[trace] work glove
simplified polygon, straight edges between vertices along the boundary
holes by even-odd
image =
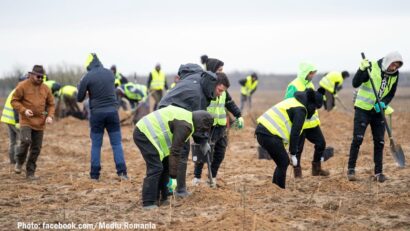
[[[16,123],[15,126],[17,129],[20,129],[20,124],[18,123]]]
[[[381,111],[378,103],[376,102],[374,106],[376,113],[380,113],[380,111]],[[384,102],[380,102],[380,104],[383,110],[387,107],[386,106]]]
[[[172,178],[169,178],[169,180],[167,186],[168,189],[170,193],[174,192],[176,188],[177,184],[177,180]]]
[[[363,59],[360,64],[360,69],[361,71],[365,71],[366,69],[370,67],[370,63],[369,60],[365,59]]]
[[[296,155],[292,155],[291,153],[291,163],[295,168],[297,166],[298,162]]]
[[[236,117],[235,126],[237,129],[241,129],[244,128],[244,121],[243,117],[238,117],[237,119]]]

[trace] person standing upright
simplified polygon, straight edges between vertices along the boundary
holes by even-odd
[[[55,110],[54,99],[50,89],[43,83],[43,77],[45,73],[43,66],[39,65],[35,65],[29,75],[28,79],[23,81],[18,84],[12,97],[11,104],[13,108],[19,112],[20,126],[20,136],[21,142],[20,147],[15,157],[16,162],[15,169],[16,174],[20,174],[22,170],[22,166],[26,160],[28,151],[30,148],[30,153],[27,159],[26,168],[26,178],[30,180],[36,180],[35,172],[37,167],[36,163],[41,151],[44,132],[45,124],[52,124]]]
[[[104,130],[107,130],[112,148],[117,172],[117,174],[121,180],[127,180],[127,170],[121,140],[121,130],[118,112],[116,108],[117,101],[116,100],[114,83],[115,79],[114,74],[103,66],[96,54],[93,53],[88,56],[85,66],[88,72],[82,77],[78,86],[77,101],[82,102],[88,93],[89,98],[90,116],[90,126],[91,130],[90,135],[92,144],[91,147],[91,164],[90,177],[94,180],[99,180],[101,167],[100,160],[102,141],[103,143]]]
[[[353,137],[350,150],[347,175],[348,181],[356,181],[355,169],[359,151],[362,143],[367,126],[370,124],[373,137],[374,147],[374,162],[375,166],[374,173],[374,179],[379,182],[383,182],[387,179],[383,173],[383,156],[384,140],[385,126],[381,111],[386,109],[387,105],[391,102],[395,94],[399,77],[399,73],[398,69],[403,66],[403,60],[401,55],[397,52],[392,52],[379,60],[370,62],[366,59],[362,60],[361,64],[354,77],[352,83],[354,87],[359,89],[354,105],[355,109]],[[373,80],[382,108],[378,105],[370,82],[370,78]],[[367,70],[367,69],[370,68],[370,77]]]
[[[163,91],[168,89],[168,87],[165,74],[164,73],[161,69],[161,64],[156,64],[155,69],[151,71],[148,78],[147,87],[151,93],[153,98],[154,98],[154,106],[153,110],[157,110],[158,104],[161,100],[163,96]]]

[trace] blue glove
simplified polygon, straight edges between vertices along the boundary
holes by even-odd
[[[244,127],[244,121],[243,117],[238,117],[235,122],[235,127],[239,129],[245,128]]]
[[[381,109],[380,111],[379,104],[376,102],[374,106],[376,113],[380,113]],[[380,104],[383,110],[387,107],[386,106],[384,102],[380,102]]]
[[[172,178],[169,178],[169,181],[167,185],[169,192],[172,193],[175,191],[177,184],[177,180]]]

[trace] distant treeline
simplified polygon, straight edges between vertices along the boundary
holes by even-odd
[[[84,68],[82,66],[68,65],[62,64],[49,67],[46,71],[49,78],[58,82],[63,85],[68,84],[76,86],[85,72]],[[294,74],[258,74],[260,85],[259,83],[258,89],[263,90],[282,90],[286,88],[290,81],[296,77],[296,73]],[[20,76],[27,73],[27,70],[16,69],[8,74],[0,77],[0,97],[6,97],[9,93],[16,85]],[[238,81],[243,78],[244,78],[252,73],[251,71],[244,72],[237,71],[227,73],[230,80],[231,86],[231,91],[240,89]],[[148,73],[144,75],[137,75],[136,73],[128,74],[122,73],[132,82],[137,82],[146,85]],[[400,73],[399,87],[410,87],[410,72]],[[355,73],[350,73],[351,75],[349,79],[344,84],[344,88],[352,88],[351,82]],[[175,74],[176,73],[166,73],[167,77],[168,85],[172,84]],[[318,73],[313,81],[316,87],[318,86],[318,82],[325,73]]]

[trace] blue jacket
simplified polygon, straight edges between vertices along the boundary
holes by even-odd
[[[87,91],[90,99],[89,103],[91,112],[109,112],[116,111],[117,103],[115,93],[115,88],[114,83],[115,77],[111,70],[104,68],[99,60],[95,54],[93,59],[87,67],[88,72],[83,76],[78,85],[77,101],[81,102],[85,99]]]

